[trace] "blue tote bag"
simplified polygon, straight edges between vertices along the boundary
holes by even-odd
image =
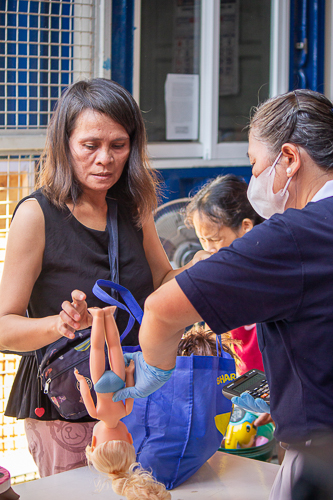
[[[170,379],[158,390],[146,398],[135,399],[131,414],[122,419],[133,437],[133,442],[137,455],[137,460],[146,469],[151,469],[154,477],[169,489],[177,487],[194,474],[219,448],[231,415],[232,403],[222,395],[222,388],[224,384],[235,378],[235,363],[231,356],[223,351],[220,337],[221,355],[213,356],[177,356],[176,367]],[[102,300],[110,304],[117,305],[115,300],[102,290],[99,286],[115,287],[129,309],[130,318],[129,323],[136,318],[141,322],[142,312],[135,300],[127,290],[108,281],[98,280],[94,288],[94,293]]]

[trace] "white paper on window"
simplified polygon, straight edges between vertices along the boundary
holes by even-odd
[[[179,74],[168,74],[165,85],[166,126],[166,140],[198,140],[198,135],[199,96],[199,75]]]

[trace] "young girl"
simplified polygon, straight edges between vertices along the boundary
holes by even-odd
[[[186,209],[186,223],[193,226],[203,248],[207,252],[207,256],[217,252],[220,248],[228,246],[237,238],[242,236],[263,220],[253,209],[247,198],[247,184],[235,175],[229,174],[224,176],[220,176],[204,185],[192,199]],[[256,324],[241,327],[231,331],[231,338],[241,341],[241,345],[234,344],[234,350],[241,360],[237,365],[238,376],[254,368],[264,371],[260,350],[258,346],[256,331]]]
[[[127,386],[134,386],[134,364],[133,360],[126,369],[117,327],[113,315],[115,307],[91,308],[89,310],[93,318],[91,334],[90,368],[91,376],[97,398],[96,407],[93,400],[87,380],[75,368],[75,375],[80,384],[80,391],[85,405],[90,416],[99,420],[94,427],[93,431],[92,444],[86,448],[86,455],[88,462],[93,464],[96,470],[107,475],[112,481],[113,490],[118,494],[125,495],[129,500],[140,499],[167,500],[172,497],[166,490],[164,485],[156,481],[149,472],[142,470],[136,460],[136,454],[133,445],[133,439],[126,426],[121,420],[132,411],[134,399],[126,399],[125,404],[121,401],[115,403],[112,399],[113,393],[125,386],[125,378]],[[105,341],[107,342],[109,361],[111,370],[105,371]]]

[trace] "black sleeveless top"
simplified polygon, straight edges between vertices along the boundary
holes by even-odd
[[[66,300],[71,301],[71,292],[75,289],[82,290],[87,296],[88,307],[105,307],[106,304],[95,297],[92,292],[93,285],[97,279],[110,279],[110,271],[108,255],[108,230],[100,231],[89,228],[80,223],[71,213],[69,209],[59,210],[39,190],[20,201],[20,204],[28,198],[35,198],[43,210],[45,222],[45,248],[41,272],[33,288],[28,307],[29,317],[39,318],[59,314],[62,302]],[[137,228],[128,212],[118,202],[119,278],[120,284],[130,290],[142,308],[146,298],[153,290],[152,276],[143,247],[143,231]],[[37,406],[37,364],[34,355],[22,357],[9,399],[5,415],[20,418],[37,418],[34,411]],[[42,420],[50,420],[62,418],[41,390],[42,406],[46,410]],[[124,341],[122,345],[138,345],[138,326],[137,322]],[[117,323],[120,333],[126,328],[129,315],[124,311],[117,309]],[[89,417],[82,420],[93,420]]]

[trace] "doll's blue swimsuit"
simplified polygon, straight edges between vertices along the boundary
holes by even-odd
[[[104,372],[104,373],[98,381],[94,384],[94,388],[96,393],[113,393],[125,387],[125,382],[116,374],[112,370],[108,370]]]

